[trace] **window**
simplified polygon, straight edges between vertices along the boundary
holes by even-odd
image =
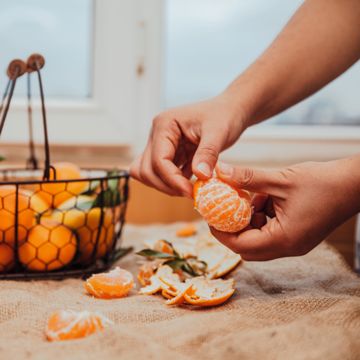
[[[284,1],[280,0],[265,1],[261,0],[242,1],[230,0],[225,1],[217,0],[167,0],[166,4],[165,17],[165,75],[164,106],[170,107],[207,98],[216,95],[253,62],[271,42],[303,1],[299,0]],[[359,93],[360,75],[360,62],[346,73],[315,95],[289,110],[275,117],[264,124],[299,125],[336,125],[349,126],[360,125],[360,97]]]
[[[115,144],[128,145],[132,143],[136,103],[135,98],[137,82],[136,70],[138,17],[137,0],[75,0],[52,1],[42,0],[0,0],[0,41],[0,86],[2,94],[7,81],[4,73],[10,59],[17,57],[25,60],[30,53],[39,52],[45,56],[46,64],[43,71],[43,79],[47,109],[50,143],[89,144]],[[17,83],[15,94],[0,142],[21,142],[27,140],[25,84],[27,80],[23,76]],[[34,113],[35,139],[38,143],[43,141],[40,117],[39,101],[34,98]],[[34,76],[33,87],[35,94],[37,86]]]
[[[0,67],[1,71],[0,82],[2,89],[8,80],[4,70],[12,59],[17,58],[24,59],[35,51],[45,56],[46,64],[43,73],[46,84],[46,93],[48,98],[54,97],[59,98],[84,98],[91,95],[91,74],[93,42],[92,38],[93,24],[93,0],[63,0],[58,2],[43,0],[19,0],[15,2],[10,0],[0,0],[0,40],[1,48]],[[15,96],[22,96],[26,94],[26,81],[19,81],[16,91]]]

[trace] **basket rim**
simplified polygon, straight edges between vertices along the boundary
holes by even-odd
[[[0,187],[3,185],[25,185],[40,184],[63,183],[65,182],[68,183],[84,181],[95,181],[114,180],[123,178],[128,179],[130,175],[128,170],[122,169],[110,168],[112,169],[104,168],[85,168],[80,168],[81,170],[88,171],[97,171],[112,172],[116,172],[116,174],[112,175],[99,176],[89,177],[83,177],[75,179],[44,180],[43,179],[35,180],[16,180],[6,181],[0,180]],[[0,174],[3,174],[7,172],[31,172],[44,170],[41,168],[37,169],[19,168],[0,168]]]

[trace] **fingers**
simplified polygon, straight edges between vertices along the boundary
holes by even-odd
[[[270,220],[267,224],[260,229],[253,229],[245,231],[239,234],[224,233],[210,227],[210,229],[213,235],[221,242],[235,252],[240,254],[244,260],[255,261],[261,261],[270,260],[284,256],[287,256],[287,248],[286,238],[276,218]]]
[[[195,153],[192,164],[192,168],[194,175],[203,180],[210,178],[212,175],[220,153],[222,149],[222,144],[221,133],[215,129],[203,129],[198,147]]]
[[[226,182],[235,187],[251,191],[277,195],[280,189],[286,186],[286,180],[280,171],[265,171],[248,168],[243,168],[219,162],[216,168],[217,176]]]
[[[180,130],[175,123],[166,122],[165,125],[158,125],[154,128],[151,147],[151,156],[147,156],[144,160],[144,167],[146,166],[147,170],[158,176],[165,185],[173,190],[179,195],[183,195],[192,198],[192,186],[189,180],[184,176],[182,172],[174,163],[174,161],[179,144],[180,139],[182,135]]]

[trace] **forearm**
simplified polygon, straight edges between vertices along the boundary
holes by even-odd
[[[299,9],[283,30],[266,51],[241,75],[231,84],[225,92],[226,96],[232,99],[232,105],[246,115],[246,126],[262,121],[282,111],[295,104],[317,91],[342,73],[360,58],[360,0],[308,0]]]

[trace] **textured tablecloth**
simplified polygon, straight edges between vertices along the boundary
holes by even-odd
[[[304,257],[283,259],[260,263],[245,263],[232,274],[236,280],[237,291],[230,301],[223,306],[207,309],[196,309],[189,307],[167,307],[162,296],[139,296],[134,290],[128,298],[114,300],[101,300],[92,298],[85,294],[81,280],[19,282],[9,281],[0,282],[0,359],[176,359],[360,359],[360,279],[350,271],[337,253],[324,243]],[[84,339],[62,342],[48,343],[44,337],[44,328],[48,315],[55,309],[86,309],[102,312],[114,321],[115,325],[104,332]],[[151,237],[165,237],[179,225],[136,227],[127,225],[124,235],[124,244],[139,246],[142,240]],[[137,263],[134,255],[129,255],[120,261],[121,266],[136,273]]]

